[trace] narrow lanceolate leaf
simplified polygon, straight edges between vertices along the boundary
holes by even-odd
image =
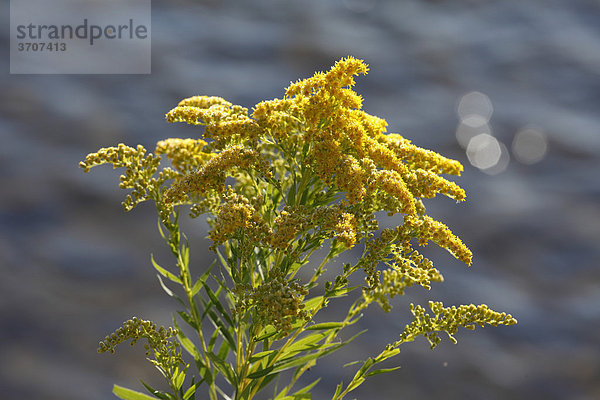
[[[235,342],[231,333],[215,312],[209,309],[208,314],[209,318],[213,324],[213,325],[219,332],[224,339],[228,341],[229,345],[233,348],[235,348]]]
[[[341,383],[337,385],[336,390],[334,394],[333,399],[337,399],[341,393],[343,389],[343,382],[341,382]]]
[[[185,322],[195,330],[199,329],[196,323],[192,317],[187,313],[183,311],[177,311],[177,313],[182,319]]]
[[[309,330],[326,330],[344,327],[344,323],[340,322],[327,322],[323,323],[319,323],[314,325],[307,326],[306,329]]]
[[[157,273],[157,277],[161,286],[165,292],[166,293],[171,297],[172,297],[178,301],[183,307],[186,307],[186,303],[176,294],[168,288],[160,276]]]
[[[268,325],[260,332],[254,340],[257,342],[259,342],[269,338],[273,336],[277,333],[277,331],[272,325]]]
[[[324,351],[318,352],[319,351],[306,355],[292,358],[275,364],[275,368],[269,373],[276,373],[295,367],[299,365],[305,364],[316,359],[323,357],[334,351],[347,344],[347,341],[342,343],[331,344],[331,347]]]
[[[162,276],[167,278],[173,281],[174,282],[181,284],[182,283],[181,279],[172,273],[167,270],[163,268],[154,260],[153,255],[151,255],[151,262],[153,266]]]
[[[282,397],[279,397],[275,399],[277,400],[310,400],[312,397],[310,393],[302,393],[300,394],[294,394]]]
[[[194,395],[197,389],[202,383],[202,381],[198,382],[194,384],[192,380],[192,384],[189,389],[185,392],[183,396],[183,400],[187,400],[191,398],[190,397],[194,396],[195,397]]]
[[[349,293],[362,286],[352,286],[354,287],[349,287],[336,289],[326,293],[324,297],[330,298],[334,298],[346,296]]]
[[[171,297],[175,297],[175,295],[164,283],[160,275],[157,275],[157,277],[163,290],[165,291],[165,293]]]
[[[201,358],[200,352],[198,351],[196,347],[190,339],[186,337],[182,330],[178,327],[177,321],[175,317],[173,317],[174,326],[178,331],[177,339],[178,339],[184,349],[196,360]]]
[[[296,186],[295,182],[293,182],[288,192],[287,200],[287,204],[290,205],[294,204],[295,203],[296,191]]]
[[[353,391],[355,389],[363,383],[364,383],[365,379],[364,377],[357,377],[359,378],[354,378],[350,384],[348,385],[347,392]]]
[[[179,390],[182,386],[185,379],[186,375],[184,370],[180,371],[179,371],[177,375],[174,377],[173,382],[176,390]]]
[[[367,377],[380,374],[382,373],[386,373],[395,371],[401,368],[402,367],[398,366],[396,367],[388,368],[375,370],[367,373],[367,374],[364,375]]]
[[[210,273],[216,262],[216,258],[211,264],[207,270],[200,276],[192,288],[192,295],[195,296],[200,290],[204,285]]]
[[[115,384],[113,388],[113,393],[121,399],[126,400],[155,400],[155,398],[145,394],[129,389],[119,386]]]
[[[309,312],[313,310],[320,305],[323,300],[323,296],[315,296],[304,303],[306,312]]]
[[[237,377],[234,371],[230,365],[211,352],[206,353],[217,369],[218,371],[222,373],[225,378],[231,385],[236,386],[237,384]]]
[[[322,340],[328,337],[332,333],[328,332],[320,332],[316,333],[313,333],[309,335],[297,340],[286,349],[286,352],[293,352],[311,350]]]
[[[221,344],[221,346],[217,355],[219,358],[225,360],[227,356],[232,349],[229,345],[228,341],[227,340],[223,340]],[[235,354],[235,348],[233,348],[234,352]]]
[[[235,325],[229,314],[225,309],[220,301],[212,290],[207,286],[209,285],[205,285],[205,288],[208,295],[218,311],[225,320],[230,326],[231,326]]]
[[[141,381],[141,382],[148,391],[151,394],[157,398],[163,400],[173,400],[172,396],[171,394],[160,391],[153,388],[147,384],[142,380]]]
[[[400,353],[400,349],[396,348],[389,348],[391,349],[386,349],[379,354],[375,359],[376,363],[379,363]]]
[[[264,351],[257,353],[253,354],[250,358],[249,361],[253,363],[262,359],[265,357],[266,357],[275,353],[276,353],[276,350],[267,350],[269,351]]]
[[[259,370],[254,372],[247,375],[247,378],[253,379],[257,379],[269,374],[270,373],[274,370],[275,366],[274,367],[273,365],[263,369],[259,369]]]

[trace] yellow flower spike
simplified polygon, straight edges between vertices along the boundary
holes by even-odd
[[[471,265],[472,259],[472,253],[457,236],[455,236],[447,226],[440,222],[434,220],[428,216],[424,216],[421,218],[410,216],[405,218],[405,226],[399,227],[399,231],[408,230],[416,230],[413,236],[419,238],[419,245],[426,245],[429,240],[433,241],[441,247],[446,249],[458,259],[468,265]]]
[[[158,200],[154,191],[155,183],[153,176],[159,167],[160,161],[160,156],[151,154],[146,155],[146,150],[143,146],[139,145],[135,148],[130,147],[120,142],[116,147],[103,148],[95,153],[88,154],[84,161],[80,162],[79,166],[87,173],[93,167],[108,163],[113,165],[113,168],[126,168],[125,173],[120,176],[120,182],[119,187],[123,189],[133,189],[122,204],[126,211],[130,211],[138,204],[149,199]]]
[[[170,161],[175,170],[183,174],[189,173],[195,170],[201,165],[212,158],[214,154],[201,151],[207,144],[204,140],[198,139],[184,139],[170,138],[157,142],[155,153],[158,155],[165,154]]]
[[[166,201],[173,202],[183,201],[188,193],[194,193],[202,196],[210,190],[223,191],[226,177],[232,169],[242,169],[255,168],[258,172],[264,176],[270,176],[270,170],[269,166],[260,156],[256,150],[249,149],[241,145],[235,145],[227,148],[216,155],[202,166],[197,172],[189,174],[176,182],[169,189],[166,194]]]
[[[349,56],[338,61],[335,64],[325,75],[325,80],[328,85],[340,87],[351,87],[355,84],[354,80],[354,76],[360,74],[367,74],[369,67],[363,60]]]
[[[398,133],[387,133],[387,121],[362,111],[363,98],[352,90],[357,75],[369,72],[365,62],[348,56],[326,71],[290,84],[283,98],[259,102],[249,116],[248,109],[214,96],[195,96],[183,100],[166,114],[167,121],[202,125],[202,139],[168,139],[158,142],[153,156],[140,146],[133,148],[122,144],[90,154],[80,165],[85,171],[104,163],[126,168],[120,179],[120,187],[131,190],[123,203],[127,211],[143,200],[155,200],[161,223],[161,232],[177,261],[178,271],[160,272],[174,283],[180,280],[187,295],[190,312],[179,315],[198,332],[198,353],[209,374],[222,373],[235,386],[232,391],[254,397],[267,376],[276,375],[278,367],[331,347],[342,327],[352,324],[372,302],[389,312],[393,297],[403,295],[407,288],[418,285],[427,290],[444,277],[415,247],[432,241],[469,266],[473,255],[463,242],[444,224],[427,216],[423,200],[440,194],[459,201],[465,199],[464,189],[441,175],[461,175],[462,165],[433,151],[420,148]],[[399,345],[423,335],[434,348],[440,341],[439,332],[446,332],[452,342],[459,327],[510,325],[517,322],[511,315],[490,310],[486,305],[446,306],[439,302],[430,302],[428,313],[424,307],[411,305],[414,321],[405,328],[399,339],[362,367],[338,397],[344,397],[364,380],[370,367],[397,353]],[[152,362],[163,371],[175,393],[193,393],[180,387],[189,380],[177,362],[175,348],[160,346],[175,333],[147,321],[134,320],[105,339],[102,351],[114,352],[114,344],[130,336],[133,343],[148,332],[155,341],[145,348],[156,356]],[[181,207],[189,206],[191,218],[208,213],[210,249],[219,253],[220,273],[201,275],[220,287],[212,294],[206,285],[195,284],[188,258],[190,250],[179,225]],[[359,271],[365,275],[361,298],[355,299],[345,319],[315,326],[323,308],[338,297],[357,294],[351,290],[352,274]],[[364,245],[361,258],[338,269],[331,261],[346,250]],[[329,253],[310,278],[305,273],[316,251],[329,242]],[[220,321],[208,344],[203,336],[211,328],[201,324],[208,306]],[[309,287],[319,286],[326,267],[338,275],[305,301]],[[294,397],[289,388],[315,360],[309,360],[276,397]],[[380,229],[378,220],[383,211],[402,224],[394,228]],[[236,355],[207,354],[215,339]],[[208,381],[210,397],[218,397],[217,388]],[[313,342],[321,333],[306,333],[311,329],[322,329],[322,341]],[[162,156],[171,164],[159,170]]]
[[[242,195],[234,192],[230,187],[227,191],[223,197],[224,201],[218,208],[215,221],[213,223],[213,228],[209,233],[209,237],[213,242],[213,248],[236,236],[239,232],[246,238],[256,246],[260,245],[271,232],[249,199]]]
[[[408,140],[397,134],[379,135],[378,140],[383,143],[394,152],[397,157],[407,163],[408,166],[413,169],[424,169],[436,174],[445,174],[460,175],[463,169],[462,165],[458,161],[449,159],[440,155],[435,152],[417,147]]]
[[[178,104],[178,106],[189,106],[201,108],[208,108],[216,104],[221,105],[229,107],[233,104],[220,97],[216,96],[194,96],[192,97],[181,100]]]
[[[453,343],[457,343],[453,335],[457,333],[459,327],[473,330],[476,324],[482,327],[486,324],[494,326],[503,325],[511,326],[517,323],[516,319],[505,313],[499,313],[489,309],[485,304],[477,306],[473,305],[467,305],[444,307],[443,303],[430,301],[429,306],[434,316],[427,314],[424,308],[418,305],[410,304],[410,310],[414,317],[414,321],[410,324],[406,326],[403,332],[400,336],[400,342],[406,342],[414,340],[417,336],[422,335],[430,342],[431,348],[436,347],[441,341],[437,332],[445,332]]]

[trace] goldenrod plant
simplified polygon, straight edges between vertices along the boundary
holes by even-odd
[[[443,275],[416,248],[433,242],[469,266],[473,254],[447,226],[427,215],[423,200],[441,194],[457,201],[465,200],[464,189],[441,175],[461,175],[462,164],[416,146],[399,134],[386,133],[387,122],[362,110],[362,97],[352,90],[355,75],[368,73],[364,61],[349,57],[338,61],[329,71],[291,84],[282,98],[257,103],[252,113],[219,97],[197,96],[183,100],[165,116],[168,121],[204,126],[203,139],[168,139],[158,142],[153,155],[140,145],[134,148],[121,144],[88,155],[80,165],[86,172],[96,165],[107,164],[126,169],[119,187],[131,190],[122,205],[128,212],[143,201],[155,202],[159,229],[175,260],[166,267],[151,259],[165,293],[177,300],[180,308],[173,316],[173,327],[165,328],[134,317],[100,343],[99,352],[112,352],[120,342],[145,340],[148,358],[167,380],[169,391],[158,390],[143,383],[150,395],[115,385],[114,393],[124,400],[157,399],[169,400],[216,399],[249,400],[268,387],[274,399],[309,399],[318,380],[298,388],[299,379],[322,357],[338,350],[354,339],[340,335],[345,328],[356,323],[373,302],[389,312],[392,307],[390,300],[415,284],[429,290],[434,282],[443,282]],[[331,399],[341,400],[370,376],[395,370],[377,365],[399,354],[401,345],[423,335],[434,349],[441,339],[438,333],[445,332],[454,343],[458,328],[474,329],[475,325],[513,325],[517,321],[509,314],[496,312],[483,305],[444,306],[441,302],[429,302],[429,311],[417,304],[409,306],[414,319],[392,342],[371,357],[354,363],[355,373],[332,390]],[[213,264],[190,265],[190,246],[179,224],[183,209],[192,218],[207,215],[210,228],[208,234],[215,257]],[[323,319],[321,312],[333,302],[352,295],[349,309],[335,318]],[[379,228],[382,213],[400,225],[384,229]],[[331,261],[348,251],[343,267]],[[326,267],[336,278],[325,280]]]

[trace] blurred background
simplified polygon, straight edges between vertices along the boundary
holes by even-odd
[[[467,190],[467,201],[459,204],[443,197],[429,202],[429,214],[446,223],[475,252],[473,266],[468,268],[433,246],[426,251],[447,279],[429,292],[413,287],[388,315],[375,308],[360,323],[370,330],[344,351],[321,361],[308,377],[324,376],[312,398],[329,399],[339,381],[350,379],[355,370],[340,365],[376,352],[395,339],[409,320],[408,303],[437,299],[449,304],[486,303],[495,310],[511,312],[519,321],[517,326],[459,332],[457,346],[446,340],[432,352],[424,339],[403,346],[395,363],[401,370],[373,377],[352,394],[359,399],[599,399],[600,391],[600,5],[596,0],[424,1],[411,0],[207,1],[152,1],[152,73],[148,75],[8,75],[8,23],[1,28],[0,127],[0,394],[1,399],[111,400],[113,383],[142,390],[139,379],[161,386],[158,374],[144,358],[143,348],[124,347],[118,356],[96,354],[97,342],[133,315],[168,325],[176,304],[163,294],[149,261],[150,252],[166,266],[171,261],[156,229],[156,217],[150,203],[126,214],[119,205],[126,193],[118,188],[118,172],[104,166],[86,175],[77,166],[87,153],[121,142],[153,148],[156,141],[169,137],[198,137],[200,128],[164,122],[164,114],[183,98],[198,94],[217,95],[249,108],[261,100],[280,97],[289,82],[329,68],[337,59],[350,54],[371,64],[369,76],[359,78],[356,90],[365,97],[364,110],[387,120],[390,132],[399,132],[418,145],[462,161],[466,169],[457,182]],[[205,224],[199,220],[185,223],[198,273],[210,263]],[[0,6],[8,16],[8,1]]]

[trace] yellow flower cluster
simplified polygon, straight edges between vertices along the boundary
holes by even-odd
[[[387,123],[382,119],[370,115],[361,110],[362,98],[350,89],[354,84],[354,75],[367,73],[368,67],[363,61],[350,57],[337,62],[327,73],[316,73],[313,77],[293,83],[286,89],[286,98],[262,102],[257,105],[252,115],[265,135],[271,135],[275,140],[292,145],[296,143],[309,144],[306,160],[316,175],[326,184],[346,193],[346,197],[350,204],[357,204],[369,197],[391,214],[400,213],[416,215],[418,198],[429,198],[441,193],[457,200],[464,200],[464,191],[454,183],[442,178],[438,174],[460,174],[462,167],[459,162],[445,158],[434,152],[419,148],[397,134],[386,134]]]
[[[122,327],[118,328],[115,332],[106,337],[104,341],[100,342],[98,352],[101,353],[107,352],[114,353],[117,345],[125,341],[130,340],[133,347],[141,338],[147,339],[148,343],[146,346],[147,354],[152,350],[156,350],[168,352],[176,349],[178,346],[178,342],[170,342],[169,339],[178,335],[177,329],[161,327],[157,329],[157,325],[151,321],[142,320],[135,317],[124,322]]]
[[[215,139],[217,147],[221,147],[225,144],[233,141],[246,140],[254,140],[258,138],[260,132],[257,124],[248,115],[248,109],[237,105],[233,105],[229,102],[219,97],[211,96],[196,96],[182,100],[177,106],[166,114],[167,121],[172,122],[185,122],[189,124],[200,125],[206,125],[204,136]]]
[[[341,241],[348,248],[352,247],[356,244],[358,234],[357,223],[355,216],[348,212],[344,211],[344,204],[340,204],[332,207],[319,207],[309,211],[305,206],[291,207],[285,207],[275,219],[273,224],[274,228],[271,237],[270,245],[274,248],[279,249],[288,249],[289,243],[301,233],[313,228],[318,229],[320,233],[327,237],[334,237]]]
[[[353,247],[356,243],[358,234],[357,229],[357,222],[354,215],[345,211],[344,210],[344,204],[340,204],[332,207],[324,207],[316,209],[312,217],[315,225],[320,226],[323,231],[328,232],[332,232],[333,236],[342,242],[348,248]]]
[[[299,319],[307,321],[310,315],[305,311],[302,302],[304,298],[308,293],[307,289],[294,281],[290,281],[286,279],[285,274],[278,269],[272,269],[267,279],[261,284],[254,288],[249,285],[245,286],[240,286],[236,289],[238,296],[238,301],[236,305],[236,313],[241,314],[249,310],[253,310],[253,315],[256,320],[254,322],[264,326],[273,325],[277,331],[281,338],[288,335],[294,322]]]
[[[442,223],[433,219],[428,216],[417,217],[407,216],[405,220],[404,226],[400,227],[399,231],[406,235],[409,230],[410,236],[419,238],[419,244],[423,246],[430,240],[436,243],[441,247],[447,250],[458,259],[468,265],[471,265],[472,259],[472,253],[460,239],[452,233],[450,229]]]
[[[443,277],[439,271],[433,267],[433,263],[418,252],[412,249],[408,243],[404,243],[404,249],[400,250],[396,249],[392,250],[392,259],[390,264],[390,268],[384,270],[375,278],[378,280],[376,286],[363,288],[363,298],[366,304],[376,301],[381,306],[384,311],[389,312],[392,308],[389,301],[392,297],[404,295],[405,289],[417,284],[429,290],[432,282],[443,282]]]
[[[162,171],[156,179],[154,176],[160,164],[161,157],[150,154],[146,155],[146,150],[143,146],[139,145],[135,149],[121,143],[115,147],[101,148],[98,152],[88,154],[84,161],[80,162],[79,166],[87,173],[93,167],[107,163],[113,165],[113,168],[126,167],[125,174],[120,176],[120,183],[119,187],[123,189],[133,189],[133,191],[128,195],[123,203],[124,208],[128,211],[134,208],[139,203],[152,198],[156,200],[162,184],[167,180],[172,178],[176,175],[173,170],[166,169]]]
[[[175,170],[182,174],[187,174],[192,172],[214,156],[212,152],[203,152],[202,150],[207,144],[204,140],[198,139],[188,139],[170,138],[158,142],[155,151],[157,155],[165,154],[170,161]]]
[[[307,217],[308,213],[305,207],[285,207],[274,220],[273,224],[274,228],[273,233],[271,236],[270,244],[273,248],[282,250],[287,249],[291,241],[296,238],[298,234],[307,229],[312,225]]]
[[[486,324],[494,326],[503,325],[514,325],[518,321],[509,314],[496,312],[490,309],[484,304],[478,306],[472,305],[464,305],[460,306],[444,307],[443,303],[429,301],[429,307],[433,313],[433,316],[427,313],[424,308],[418,305],[411,304],[410,308],[415,320],[410,324],[406,326],[403,332],[400,336],[400,342],[406,342],[414,340],[417,336],[422,335],[428,340],[432,348],[436,347],[441,341],[437,332],[446,332],[453,343],[457,343],[454,337],[459,327],[463,327],[469,329],[474,329],[476,324],[482,327]]]
[[[175,182],[166,194],[166,201],[171,202],[184,201],[186,194],[192,193],[202,195],[211,190],[215,190],[221,193],[225,188],[225,181],[228,173],[235,169],[248,169],[252,168],[264,177],[270,176],[270,168],[268,163],[260,157],[258,151],[239,145],[234,145],[226,148],[217,154],[204,164],[195,172],[187,175],[183,178]]]
[[[271,230],[264,222],[261,215],[246,197],[240,194],[235,193],[230,187],[227,192],[223,197],[224,201],[218,208],[216,219],[213,224],[213,228],[209,233],[209,237],[213,242],[213,248],[234,237],[238,233],[255,246],[260,244],[266,237],[270,237]]]

